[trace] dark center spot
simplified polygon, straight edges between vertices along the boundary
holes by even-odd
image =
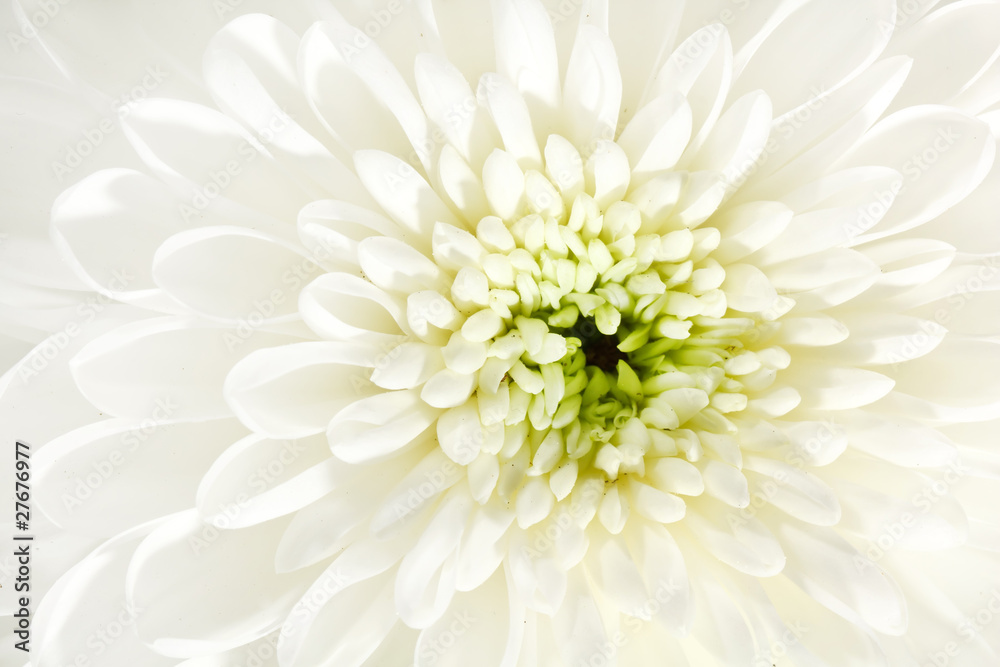
[[[596,366],[606,373],[615,372],[619,360],[629,361],[627,354],[618,349],[618,341],[616,336],[600,334],[597,338],[583,346],[588,365]]]
[[[578,338],[581,342],[581,347],[585,355],[587,365],[594,366],[607,373],[615,372],[619,360],[629,361],[627,354],[618,349],[619,341],[616,335],[607,335],[600,332],[592,318],[581,318],[566,334]]]

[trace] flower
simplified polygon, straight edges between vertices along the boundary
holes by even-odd
[[[5,411],[23,411],[16,437],[44,441],[34,456],[41,550],[62,552],[34,619],[36,664],[158,664],[401,665],[834,665],[993,664],[1000,646],[996,498],[1000,458],[990,436],[999,419],[995,154],[1000,125],[995,3],[873,0],[812,0],[770,8],[744,2],[684,3],[393,2],[372,9],[293,2],[275,16],[240,12],[228,1],[176,28],[180,10],[135,9],[147,38],[127,39],[114,66],[68,38],[86,20],[114,25],[98,8],[15,7],[22,42],[33,40],[61,70],[113,93],[112,111],[59,152],[52,177],[72,184],[52,200],[49,242],[13,225],[6,254],[16,256],[4,331],[37,344],[3,377]],[[17,81],[18,104],[54,127],[74,93]],[[132,151],[85,175],[76,170],[105,143]],[[142,72],[126,93],[105,79],[125,70]],[[142,59],[162,45],[177,73]],[[212,17],[229,20],[209,38],[199,36]],[[204,63],[200,78],[179,76],[192,61]]]

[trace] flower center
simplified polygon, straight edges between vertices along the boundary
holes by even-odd
[[[616,371],[619,361],[628,362],[628,355],[619,349],[620,342],[616,335],[601,334],[592,318],[584,318],[563,334],[566,336],[578,338],[585,356],[587,366],[594,366],[606,373]]]
[[[647,453],[668,457],[687,447],[688,434],[674,432],[691,423],[705,425],[747,405],[740,383],[726,376],[725,365],[742,351],[741,336],[755,325],[752,319],[729,317],[721,286],[726,272],[710,255],[720,241],[717,229],[676,229],[643,233],[639,209],[629,201],[616,201],[602,210],[589,194],[579,193],[569,209],[538,207],[511,223],[489,215],[478,223],[475,236],[486,252],[479,268],[465,267],[458,271],[450,289],[456,306],[470,313],[461,329],[462,344],[486,342],[487,357],[478,374],[475,395],[483,425],[502,421],[505,428],[501,457],[524,446],[530,453],[528,475],[546,475],[571,460],[580,468],[600,471],[609,481],[629,472],[642,473]],[[441,256],[446,241],[439,236]]]

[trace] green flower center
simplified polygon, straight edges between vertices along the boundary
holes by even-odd
[[[477,394],[484,425],[501,421],[507,427],[504,448],[530,444],[530,475],[546,474],[572,460],[578,468],[600,470],[611,481],[628,472],[642,473],[647,452],[659,457],[691,452],[697,438],[690,428],[726,432],[725,414],[744,409],[747,403],[742,384],[726,371],[743,353],[743,337],[756,326],[753,319],[727,316],[726,297],[720,288],[727,274],[711,254],[721,239],[714,228],[643,231],[639,209],[628,201],[617,201],[602,211],[592,196],[578,194],[570,211],[536,210],[508,225],[493,216],[481,219],[475,236],[488,252],[480,270],[464,268],[457,273],[451,291],[456,305],[477,308],[461,329],[465,340],[488,342],[488,359],[479,372]]]

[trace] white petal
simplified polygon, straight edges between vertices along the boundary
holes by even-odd
[[[859,553],[831,529],[783,521],[776,529],[788,558],[784,574],[810,596],[834,612],[852,621],[859,620],[868,624],[874,629],[889,635],[898,635],[905,631],[907,619],[905,600],[897,584],[886,572]]]
[[[453,463],[438,447],[432,447],[427,453],[418,453],[421,459],[411,465],[405,476],[379,501],[370,526],[371,533],[379,540],[395,536],[409,526],[427,509],[435,505],[440,496],[465,476],[465,470]]]
[[[897,391],[923,399],[959,407],[985,406],[995,403],[1000,391],[997,363],[1000,359],[998,341],[972,338],[964,339],[957,336],[949,336],[930,353],[917,359],[891,367],[884,368],[886,374],[895,379]]]
[[[848,323],[851,334],[849,338],[835,348],[838,361],[846,365],[899,364],[932,352],[944,339],[948,330],[935,322],[897,314],[870,314]]]
[[[519,603],[517,599],[508,596],[505,578],[500,571],[474,591],[456,594],[453,604],[454,612],[444,616],[435,623],[423,630],[417,644],[415,667],[465,667],[473,662],[484,667],[499,667],[503,664],[509,636],[516,631],[510,624],[511,614],[510,607]]]
[[[344,55],[343,62],[369,89],[376,99],[382,103],[395,117],[415,150],[414,155],[426,169],[436,153],[436,145],[432,140],[428,121],[407,82],[384,52],[379,43],[374,43],[361,29],[351,25],[338,16],[330,16],[330,20],[322,23],[320,28],[338,52]],[[359,168],[359,174],[364,182],[364,176]],[[366,183],[371,193],[378,198]]]
[[[551,513],[555,503],[555,498],[548,486],[547,480],[542,477],[535,477],[528,480],[517,493],[516,500],[516,511],[519,528],[526,529],[537,524]]]
[[[158,286],[179,301],[210,317],[239,321],[254,321],[256,326],[272,320],[286,320],[296,314],[300,286],[318,275],[322,268],[297,246],[273,237],[238,227],[204,227],[172,236],[159,247],[153,259],[152,275]],[[293,275],[299,279],[291,289]]]
[[[374,652],[396,622],[392,594],[392,567],[402,555],[399,543],[365,540],[351,545],[321,574],[297,603],[282,627],[276,652],[281,664],[300,666],[309,665],[340,665],[357,667]],[[332,626],[344,628],[346,632],[333,634],[326,630]]]
[[[103,664],[116,667],[132,664],[141,664],[156,667],[176,664],[175,660],[159,655],[143,644],[133,630],[136,618],[146,610],[137,609],[126,600],[125,575],[136,547],[153,526],[146,526],[122,534],[100,546],[57,581],[33,612],[32,619],[32,663],[42,666],[71,664],[76,662],[100,660]],[[21,664],[19,659],[11,664]]]
[[[578,32],[567,67],[564,85],[564,113],[569,120],[571,138],[578,147],[586,147],[595,139],[613,140],[615,137],[622,94],[622,83],[613,44],[605,32],[593,26],[583,25]]]
[[[407,241],[423,252],[432,234],[433,226],[437,221],[461,226],[454,214],[433,189],[412,166],[393,155],[375,150],[362,150],[354,153],[354,165],[364,186],[383,209],[403,228],[413,234]]]
[[[851,434],[851,447],[898,465],[906,467],[936,467],[946,465],[957,458],[958,452],[950,440],[937,430],[927,428],[912,419],[890,418],[878,414],[861,411],[850,411],[842,422],[844,426]]]
[[[631,176],[628,159],[623,150],[617,143],[605,140],[599,140],[584,165],[587,187],[600,207],[604,210],[613,203],[622,199],[627,192]]]
[[[586,566],[589,573],[593,578],[596,586],[607,600],[619,611],[633,617],[648,619],[650,615],[645,607],[648,600],[646,586],[636,562],[629,552],[625,539],[621,536],[612,536],[605,534],[598,534],[592,539],[587,553]]]
[[[841,516],[841,509],[836,494],[820,479],[796,466],[785,462],[758,456],[749,456],[744,458],[744,470],[749,471],[747,477],[751,484],[751,492],[756,491],[768,502],[796,518],[814,525],[829,526],[837,524]],[[755,504],[757,495],[753,494]]]
[[[638,111],[622,132],[617,141],[627,154],[634,174],[638,175],[659,172],[674,166],[686,147],[691,133],[691,109],[683,97],[675,93],[668,93],[655,99]]]
[[[438,438],[444,452],[459,465],[467,465],[473,461],[488,441],[496,437],[503,438],[503,431],[497,423],[485,428],[481,421],[476,400],[470,399],[464,405],[452,408],[443,413],[438,421],[437,428]]]
[[[757,517],[744,515],[729,508],[716,501],[706,499],[691,507],[685,519],[685,523],[706,549],[723,562],[741,572],[758,577],[774,576],[785,566],[785,555],[780,544],[768,528]]]
[[[746,508],[750,502],[750,495],[747,484],[747,480],[738,468],[723,462],[707,458],[699,461],[696,465],[700,470],[705,486],[705,493],[735,508]]]
[[[726,267],[726,279],[722,287],[725,293],[729,307],[735,310],[748,313],[766,311],[777,306],[779,296],[765,274],[755,267],[748,264],[735,264]]]
[[[445,368],[440,370],[427,380],[421,392],[421,398],[431,406],[439,408],[453,408],[464,404],[470,397],[476,389],[477,378],[475,374],[459,373],[449,368]]]
[[[819,313],[798,317],[790,316],[782,319],[782,326],[778,333],[784,343],[791,345],[814,346],[825,346],[834,345],[847,339],[850,334],[849,329],[841,322],[827,315]]]
[[[682,552],[667,529],[654,523],[645,522],[628,530],[631,550],[642,573],[649,599],[657,602],[652,617],[677,636],[684,636],[690,629],[695,609],[692,601],[689,577]]]
[[[309,198],[287,171],[280,167],[264,147],[235,121],[217,111],[193,103],[163,98],[144,100],[136,103],[124,122],[126,135],[145,162],[167,182],[181,188],[189,218],[225,198],[279,219],[292,220]]]
[[[150,271],[154,252],[164,240],[186,228],[178,207],[179,202],[160,181],[132,170],[117,169],[97,171],[61,194],[52,205],[52,231],[57,243],[64,246],[75,259],[92,287],[106,293],[127,294],[157,288]]]
[[[704,492],[704,484],[700,471],[687,461],[676,457],[664,457],[647,464],[647,472],[648,480],[663,491],[690,496],[697,496]]]
[[[428,380],[437,372],[443,369],[444,365],[439,348],[423,343],[403,343],[386,354],[376,365],[371,377],[373,383],[385,389],[407,389],[419,386]]]
[[[294,438],[324,432],[333,416],[348,403],[378,391],[368,379],[377,360],[377,351],[364,343],[307,342],[258,350],[237,363],[227,375],[224,390],[228,404],[241,420],[256,431],[277,438]]]
[[[408,447],[436,420],[440,411],[430,407],[421,401],[415,389],[381,393],[359,400],[346,406],[335,415],[328,426],[327,433],[334,455],[343,460],[352,463],[374,460],[393,455],[400,450]]]
[[[496,145],[498,137],[489,125],[488,120],[478,106],[476,97],[465,78],[457,67],[444,58],[428,54],[419,54],[414,62],[415,78],[421,102],[430,119],[443,133],[445,140],[458,151],[465,160],[472,164],[480,165],[491,147]]]
[[[787,370],[789,379],[799,390],[803,406],[821,410],[845,410],[870,404],[885,396],[896,385],[892,379],[881,374],[866,369],[833,367],[822,364],[795,365]],[[808,383],[798,383],[797,378],[810,378]]]
[[[554,110],[560,101],[560,76],[552,25],[542,4],[536,0],[516,0],[512,2],[491,1],[493,16],[497,71],[514,83],[536,113],[541,109]]]
[[[294,73],[298,35],[269,16],[257,15],[232,22],[214,36],[205,53],[204,76],[210,91],[218,106],[231,117],[242,121],[308,192],[357,201],[361,204],[371,204],[370,200],[359,187],[357,176],[319,141],[324,132],[299,91]],[[282,75],[273,75],[272,69],[283,70]],[[273,59],[264,66],[259,62],[266,59]]]
[[[712,217],[712,225],[719,229],[722,237],[719,247],[712,253],[712,258],[724,265],[741,260],[747,255],[767,245],[782,233],[791,221],[794,214],[787,206],[777,202],[755,202],[744,205],[728,208]]]
[[[302,35],[298,55],[298,67],[302,90],[316,114],[330,133],[350,153],[363,148],[372,148],[400,155],[409,155],[412,148],[398,121],[373,93],[365,81],[352,71],[334,42],[332,32],[326,23],[315,23]],[[351,104],[342,104],[344,98],[351,99]]]
[[[747,655],[754,655],[753,640],[746,620],[740,612],[740,606],[716,578],[709,575],[707,568],[693,568],[691,581],[695,603],[695,613],[692,628],[692,640],[696,641],[701,649],[721,664],[739,664]]]
[[[769,35],[751,57],[734,85],[734,95],[741,95],[758,88],[766,90],[772,95],[775,109],[779,115],[824,92],[833,89],[874,62],[885,47],[891,33],[883,27],[892,24],[896,14],[896,3],[892,0],[864,1],[812,0],[791,14]]]
[[[221,528],[242,528],[294,512],[327,494],[346,479],[350,473],[348,466],[330,456],[325,438],[315,437],[305,440],[277,441],[251,434],[226,449],[205,474],[199,486],[196,504],[202,517],[207,521]]]
[[[725,176],[727,187],[739,187],[754,169],[768,139],[771,129],[772,112],[770,99],[763,91],[749,93],[732,103],[715,125],[710,135],[691,162],[690,168],[700,170],[712,170],[722,172]]]
[[[557,134],[551,134],[545,143],[544,154],[547,175],[551,183],[557,187],[562,195],[565,206],[572,206],[578,194],[582,193],[585,187],[584,166],[583,159],[577,150],[569,141]]]
[[[489,208],[479,175],[459,153],[449,144],[443,146],[437,166],[438,189],[443,192],[462,218],[470,222],[482,219],[489,214]]]
[[[692,110],[693,134],[688,150],[691,154],[700,147],[708,136],[722,111],[731,84],[733,59],[732,46],[728,32],[721,23],[715,22],[693,32],[676,49],[657,74],[650,87],[649,94],[654,97],[670,92],[676,92],[685,96]]]
[[[413,547],[402,560],[396,580],[395,593],[396,605],[400,618],[411,627],[428,628],[444,614],[455,593],[455,574],[454,553],[458,546],[466,525],[471,507],[469,499],[460,494],[455,494],[444,501]]]
[[[1000,25],[1000,9],[990,3],[965,3],[943,7],[895,37],[886,52],[908,55],[914,59],[914,68],[899,96],[894,101],[893,108],[898,109],[925,103],[948,102],[982,72],[988,63],[996,58],[997,45],[992,36]],[[955,30],[960,24],[963,29]]]
[[[603,648],[609,639],[601,616],[599,607],[587,581],[577,568],[569,572],[567,592],[563,603],[552,619],[556,643],[565,665],[585,664],[595,655],[604,655]],[[608,667],[613,667],[618,663],[613,654],[607,661]]]
[[[843,147],[855,143],[882,114],[906,79],[912,60],[903,55],[879,61],[835,91],[826,91],[817,99],[811,99],[775,119],[767,148],[767,157],[737,196],[744,202],[760,198],[777,198],[796,187],[807,187],[828,173],[830,162],[843,153]]]
[[[109,414],[143,419],[155,414],[168,418],[198,420],[230,416],[223,397],[223,383],[228,372],[235,363],[254,350],[277,346],[294,340],[287,336],[257,330],[248,338],[242,338],[232,329],[211,326],[180,318],[166,317],[149,319],[120,327],[85,346],[72,360],[73,375],[82,393],[93,403]]]
[[[607,28],[616,50],[623,86],[623,107],[621,120],[627,122],[640,107],[642,96],[667,55],[663,49],[673,42],[680,26],[680,20],[684,7],[673,3],[615,2],[607,4]],[[597,13],[588,7],[586,13]]]
[[[505,220],[512,221],[521,213],[524,199],[525,187],[525,181],[524,174],[512,155],[497,149],[487,159],[483,168],[483,183],[487,199],[494,214]]]
[[[992,135],[984,123],[943,107],[921,106],[897,112],[879,123],[834,166],[838,168],[865,165],[881,165],[901,170],[906,180],[890,211],[864,238],[870,240],[913,228],[928,221],[963,199],[978,186],[990,171],[996,150]]]
[[[412,246],[402,241],[386,237],[372,237],[361,240],[357,246],[358,261],[367,278],[381,289],[409,294],[418,289],[440,289],[445,287],[445,277],[439,268],[429,259]]]
[[[406,331],[407,326],[404,309],[397,298],[390,295],[357,275],[345,273],[328,273],[317,278],[302,290],[299,301],[299,310],[308,326],[324,338],[343,341],[364,340],[385,345],[397,341]]]
[[[400,238],[403,232],[394,222],[369,209],[339,200],[318,200],[306,205],[299,213],[297,224],[300,242],[329,270],[343,270],[345,265],[357,266],[357,244],[363,239],[379,235]],[[296,276],[289,281],[298,286],[295,277],[301,281],[301,277]]]
[[[138,547],[129,566],[126,586],[129,602],[145,611],[135,620],[139,638],[161,653],[177,657],[188,657],[206,652],[216,652],[235,647],[264,635],[278,626],[318,572],[306,570],[285,576],[274,573],[273,550],[262,546],[276,543],[285,522],[271,522],[240,530],[223,530],[201,523],[193,511],[178,515],[151,533]],[[189,585],[196,579],[198,586]]]
[[[35,490],[32,498],[51,520],[63,528],[97,535],[110,536],[148,521],[189,508],[201,478],[226,446],[246,434],[245,428],[233,419],[193,423],[159,422],[150,420],[110,419],[72,430],[49,442],[33,456]]]
[[[499,568],[506,553],[506,543],[505,536],[515,517],[514,513],[506,509],[494,506],[483,506],[473,511],[468,529],[463,536],[459,551],[459,559],[457,564],[456,587],[458,591],[469,591],[479,587]]]
[[[867,557],[880,560],[885,553],[897,549],[927,551],[955,549],[966,543],[969,537],[969,523],[965,512],[955,496],[955,491],[966,476],[968,470],[961,462],[955,461],[942,471],[930,471],[926,474],[862,456],[851,452],[835,464],[819,472],[842,500],[843,517],[838,526],[863,538]]]
[[[507,79],[495,74],[486,74],[481,78],[478,93],[479,101],[489,112],[502,138],[506,152],[513,156],[522,169],[539,169],[542,165],[542,158],[532,125],[532,120],[525,100]]]

